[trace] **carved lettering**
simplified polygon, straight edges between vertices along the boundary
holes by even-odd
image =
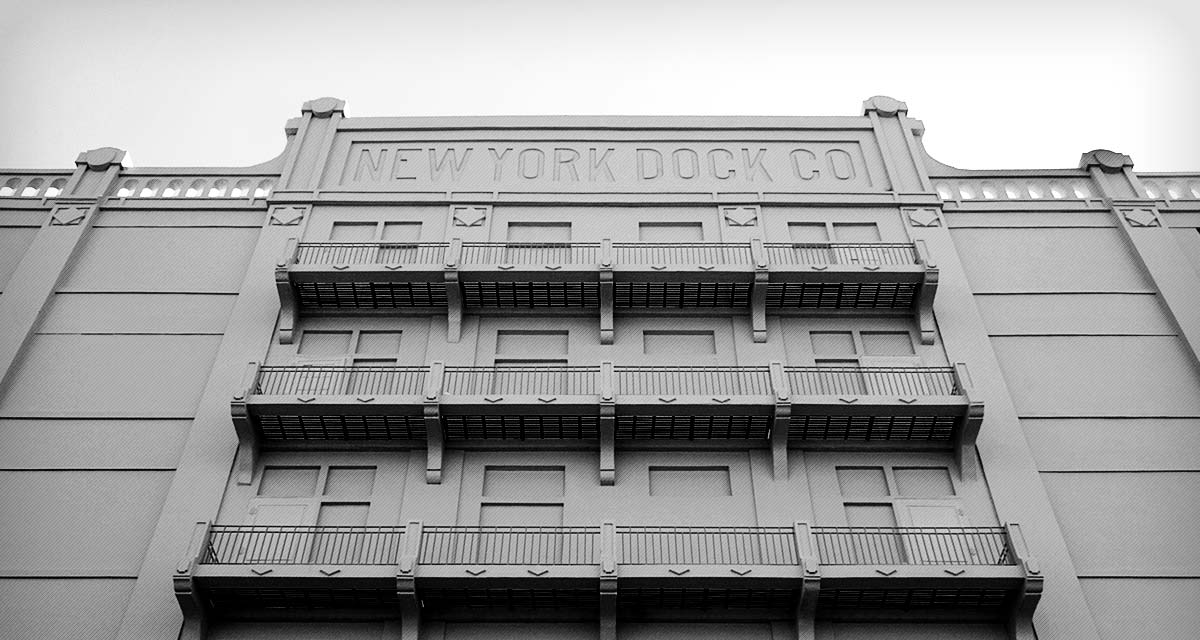
[[[595,181],[597,176],[597,171],[603,170],[603,174],[608,182],[616,181],[608,163],[609,154],[616,150],[613,148],[607,148],[597,157],[598,148],[589,148],[589,181]]]
[[[760,172],[767,181],[773,181],[763,162],[763,157],[768,150],[764,148],[759,148],[752,159],[750,149],[742,148],[746,178],[750,181],[754,181],[756,175]]]
[[[422,149],[416,148],[407,148],[401,149],[397,148],[394,155],[393,170],[392,174],[394,179],[403,180],[414,180],[418,178],[415,174],[415,169],[411,169],[409,164],[412,159],[407,154],[419,154]]]
[[[498,152],[496,148],[488,148],[493,162],[493,179],[498,182],[502,179],[503,166],[504,160],[508,153],[514,150],[510,147],[506,147],[502,151]]]
[[[682,148],[675,150],[672,154],[675,175],[680,178],[687,180],[694,179],[699,173],[699,154],[693,149]]]
[[[545,155],[540,149],[528,148],[520,151],[518,155],[518,162],[519,172],[522,177],[526,179],[535,179],[541,176]]]
[[[852,159],[849,153],[840,149],[831,149],[826,154],[827,162],[834,176],[840,180],[849,180],[855,176]]]
[[[736,170],[730,166],[734,160],[734,154],[727,149],[720,148],[709,151],[708,156],[710,174],[717,179],[724,180],[731,178],[736,174]],[[724,156],[721,166],[718,166],[718,156]]]
[[[354,181],[362,181],[363,169],[366,168],[369,173],[371,181],[378,182],[381,178],[381,172],[387,159],[388,151],[386,148],[378,148],[378,153],[373,156],[371,148],[363,148],[360,153],[356,167],[354,177]]]
[[[810,180],[819,177],[820,171],[816,168],[817,162],[817,158],[815,154],[807,149],[799,148],[794,150],[789,154],[794,172],[797,177],[802,180]]]
[[[554,148],[554,161],[553,180],[559,181],[563,169],[568,170],[571,177],[571,181],[579,181],[579,175],[573,163],[580,158],[580,154],[576,150],[568,148]]]
[[[432,180],[437,181],[441,176],[448,163],[452,181],[457,181],[460,173],[463,169],[473,148],[469,147],[465,148],[460,161],[457,156],[456,148],[452,147],[448,147],[443,152],[440,160],[437,159],[436,149],[432,148],[429,149],[430,166]]]
[[[661,177],[663,168],[662,155],[657,150],[645,148],[640,148],[636,150],[637,155],[638,177],[642,180],[651,180]]]

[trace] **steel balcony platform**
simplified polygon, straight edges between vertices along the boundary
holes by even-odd
[[[455,368],[436,361],[425,367],[250,366],[230,410],[241,444],[237,465],[238,482],[249,484],[260,448],[323,449],[365,447],[426,447],[428,454],[427,480],[439,483],[443,448],[454,443],[549,440],[599,443],[601,482],[612,483],[615,473],[614,450],[617,441],[740,441],[772,447],[776,473],[786,473],[787,448],[943,448],[955,450],[964,476],[975,473],[972,451],[984,410],[971,388],[965,366],[888,368],[826,367],[786,367],[775,361],[765,366],[689,367],[617,366],[605,361],[596,366],[533,365]]]
[[[291,241],[276,266],[276,282],[281,301],[280,341],[290,343],[299,316],[351,314],[447,314],[451,341],[457,341],[463,314],[499,310],[509,313],[523,309],[544,311],[555,309],[595,310],[599,314],[601,343],[612,343],[614,313],[625,310],[745,310],[750,313],[756,342],[766,340],[766,313],[897,312],[915,313],[924,343],[933,342],[932,305],[939,273],[922,243],[766,243],[620,243],[489,243],[454,240],[438,243],[305,243]]]

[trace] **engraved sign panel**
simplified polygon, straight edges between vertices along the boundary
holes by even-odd
[[[677,191],[874,191],[885,187],[872,179],[859,141],[651,141],[476,141],[444,141],[350,142],[341,178],[342,187],[373,190],[437,190],[475,188],[489,190],[554,191],[666,190]]]

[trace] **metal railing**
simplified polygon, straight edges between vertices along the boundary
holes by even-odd
[[[337,265],[406,264],[441,265],[446,262],[451,244],[444,242],[302,242],[297,245],[296,264],[315,265],[324,264]],[[917,264],[918,257],[913,243],[769,243],[764,245],[765,257],[770,264],[793,266],[800,265],[897,265]],[[543,242],[462,242],[458,263],[465,265],[596,265],[601,261],[602,243]],[[612,259],[616,265],[752,265],[755,259],[750,243],[661,243],[619,242],[612,244]]]
[[[769,264],[792,265],[904,265],[915,264],[919,261],[914,245],[910,243],[769,243],[764,246]]]
[[[296,263],[317,265],[326,264],[336,265],[341,264],[353,265],[358,264],[417,264],[442,265],[445,259],[447,243],[406,243],[400,242],[340,243],[327,242],[323,243],[298,243],[296,258]]]
[[[372,366],[261,366],[253,392],[262,395],[416,395],[422,394],[429,367]]]
[[[637,264],[642,265],[665,264],[745,265],[752,262],[751,248],[749,244],[739,243],[614,243],[613,248],[616,264]]]
[[[636,565],[687,564],[711,564],[798,565],[799,561],[794,530],[790,527],[701,527],[619,526],[617,530],[620,563]]]
[[[600,367],[553,365],[499,365],[492,367],[445,367],[444,390],[446,394],[459,395],[515,394],[522,395],[593,395],[598,393],[597,380]]]
[[[768,367],[718,367],[638,366],[614,366],[616,393],[627,395],[772,395],[772,387]]]
[[[213,525],[210,530],[207,547],[203,551],[200,558],[201,564],[247,565],[252,564],[302,565],[396,565],[405,526],[299,526]]]
[[[521,242],[499,243],[466,242],[462,243],[462,263],[477,265],[520,264],[553,265],[594,265],[598,263],[600,244],[596,243],[551,243]]]
[[[537,527],[459,526],[425,526],[422,531],[419,563],[431,565],[588,565],[598,563],[599,527]]]
[[[1014,565],[1015,558],[1009,547],[1005,529],[999,527],[924,528],[854,527],[813,527],[821,565]]]
[[[961,395],[963,391],[952,367],[785,367],[791,394],[796,395],[885,395],[940,396]]]
[[[404,366],[356,366],[291,365],[260,367],[250,393],[263,395],[423,395],[430,367]],[[964,394],[953,367],[817,367],[784,367],[791,395],[951,396]],[[617,366],[613,368],[615,392],[619,395],[670,396],[771,396],[775,393],[767,366]],[[499,364],[489,367],[446,367],[439,387],[449,395],[594,395],[600,393],[600,367],[550,364]]]

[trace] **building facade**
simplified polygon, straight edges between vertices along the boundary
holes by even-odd
[[[10,638],[569,639],[1063,639],[1190,638],[1200,619],[1200,174],[1135,174],[1130,157],[1101,149],[1084,153],[1077,169],[960,171],[928,157],[904,102],[874,96],[857,117],[715,117],[345,118],[342,100],[314,99],[287,126],[284,153],[253,168],[125,168],[120,149],[84,151],[72,171],[0,171],[0,637]]]

